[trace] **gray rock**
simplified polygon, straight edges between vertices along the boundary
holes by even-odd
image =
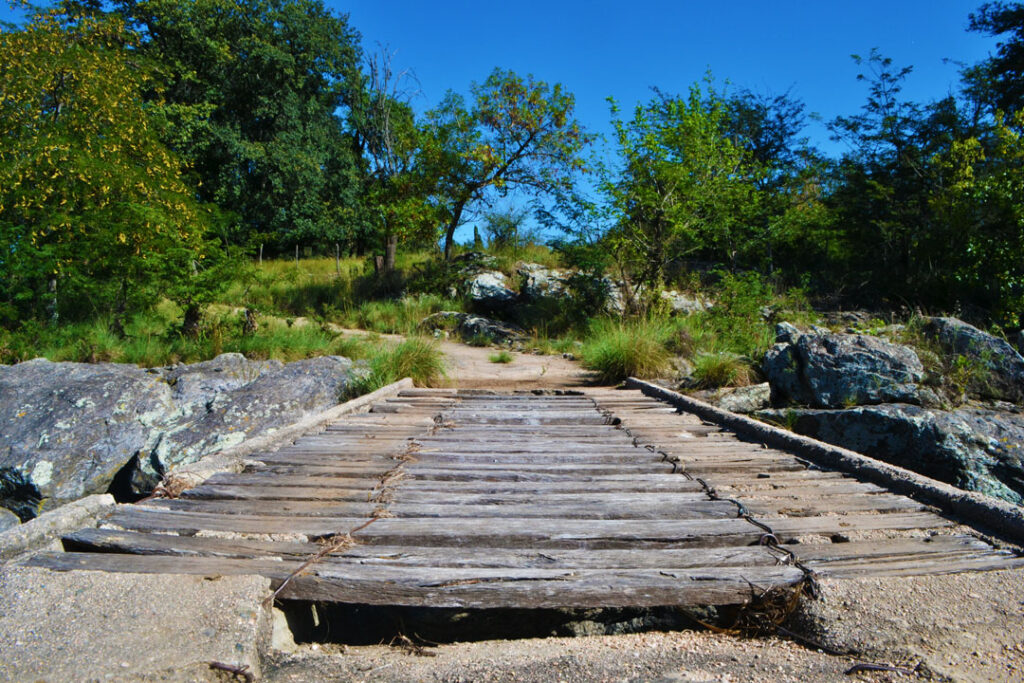
[[[24,522],[43,511],[84,496],[113,490],[123,498],[146,494],[170,467],[194,460],[336,404],[347,386],[352,363],[341,357],[318,358],[289,364],[249,361],[235,354],[226,354],[208,362],[146,371],[132,365],[53,363],[42,359],[0,368],[0,506],[13,510]]]
[[[471,305],[478,310],[500,310],[508,308],[516,302],[518,295],[508,287],[507,279],[504,274],[498,271],[483,271],[472,275],[463,284],[464,294],[470,301]]]
[[[627,297],[626,288],[629,286],[620,281],[615,281],[608,277],[603,277],[602,282],[608,293],[606,305],[606,312],[615,315],[624,315],[627,311]]]
[[[520,295],[529,300],[536,300],[544,298],[561,298],[569,296],[569,279],[572,273],[562,270],[548,268],[539,264],[531,263],[521,263],[516,270],[520,278]]]
[[[171,388],[158,376],[131,365],[60,363],[38,359],[0,368],[0,472],[4,481],[23,484],[17,499],[24,508],[17,513],[24,521],[40,511],[30,509],[33,491],[45,510],[89,494],[105,492],[116,474],[126,462],[146,447],[155,431],[160,431],[167,415],[174,411]],[[5,507],[12,508],[11,502],[4,502]]]
[[[181,364],[156,370],[171,387],[173,400],[180,406],[202,407],[218,396],[242,387],[252,382],[265,372],[279,370],[284,366],[280,361],[272,360],[261,361],[248,359],[240,353],[224,353],[211,360],[187,365]]]
[[[455,330],[466,340],[477,338],[487,338],[491,343],[502,344],[507,344],[527,339],[527,332],[519,327],[512,324],[466,313],[446,311],[442,311],[431,315],[423,319],[419,324],[419,328],[424,331],[436,333]]]
[[[872,336],[823,333],[801,334],[784,322],[777,327],[778,343],[765,355],[762,369],[771,386],[773,404],[799,403],[825,408],[892,402],[920,403],[921,399],[918,384],[924,377],[923,367],[915,352],[907,347],[895,345]]]
[[[195,410],[193,403],[184,403],[162,423],[163,429],[156,438],[133,462],[127,477],[133,493],[141,494],[152,489],[169,469],[217,452],[258,434],[265,434],[340,402],[348,385],[353,365],[346,357],[329,356],[297,361],[286,365],[218,358],[179,376],[178,382],[190,380],[190,396],[209,396],[208,392],[222,380],[224,389],[202,404],[202,410]],[[243,373],[234,377],[222,378],[225,366]]]
[[[679,315],[687,315],[706,310],[710,308],[710,304],[698,298],[683,294],[675,290],[667,290],[660,293],[661,298],[667,303],[672,313]]]
[[[842,410],[780,409],[757,412],[755,417],[785,425],[799,433],[901,466],[968,490],[976,491],[1018,504],[1024,504],[1024,416],[968,407],[950,412],[903,404],[891,404]]]
[[[771,391],[769,382],[742,387],[737,387],[720,389],[715,391],[699,392],[697,397],[725,410],[742,414],[749,414],[769,407]]]
[[[793,344],[802,334],[793,324],[786,322],[781,322],[776,324],[775,330],[776,338],[776,343]]]
[[[984,370],[971,378],[968,390],[982,397],[1005,400],[1017,403],[1024,403],[1024,357],[1007,341],[984,332],[956,318],[935,317],[924,320],[924,332],[937,341],[946,353],[952,356],[963,356],[979,363]]]
[[[21,524],[20,518],[13,512],[0,506],[0,533],[17,526]]]

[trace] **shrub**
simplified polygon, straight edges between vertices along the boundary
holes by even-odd
[[[623,322],[600,319],[592,324],[590,337],[585,341],[582,351],[583,366],[596,371],[601,382],[616,383],[630,376],[649,378],[656,377],[670,369],[670,355],[663,342],[669,330],[663,321],[652,321],[642,320]]]

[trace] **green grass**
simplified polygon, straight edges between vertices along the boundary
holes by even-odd
[[[495,354],[489,355],[489,361],[493,363],[500,364],[507,364],[512,362],[514,358],[508,351],[503,350]]]
[[[386,345],[381,347],[369,360],[367,371],[351,385],[352,395],[359,395],[371,392],[406,377],[410,377],[418,387],[438,386],[446,377],[446,369],[443,355],[435,341],[420,337],[412,337],[394,346]]]
[[[756,381],[757,373],[749,359],[727,351],[718,353],[698,352],[693,358],[693,370],[692,375],[700,388],[716,388],[726,386],[748,386]]]
[[[607,319],[597,319],[591,326],[590,334],[584,342],[582,350],[582,360],[584,367],[596,371],[602,383],[617,383],[630,376],[641,378],[655,378],[669,371],[671,355],[664,344],[669,330],[664,321],[658,320],[614,321]]]
[[[429,315],[442,311],[462,310],[462,303],[429,294],[420,295],[405,297],[399,300],[368,301],[352,309],[341,316],[340,322],[346,325],[380,333],[401,334],[409,335],[415,333],[420,322]]]

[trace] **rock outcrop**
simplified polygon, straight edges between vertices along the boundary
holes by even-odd
[[[925,318],[923,332],[937,342],[946,356],[953,357],[963,357],[977,364],[978,369],[970,379],[968,390],[981,397],[1009,401],[1015,403],[1024,403],[1024,357],[1007,341],[984,332],[956,318],[942,317]]]
[[[39,359],[11,366],[0,366],[0,505],[15,512],[23,521],[44,510],[90,494],[107,492],[113,485],[124,498],[147,493],[171,467],[192,461],[336,404],[348,385],[353,363],[342,357],[315,358],[285,365],[272,361],[250,361],[238,354],[225,354],[205,363],[144,370],[132,365],[60,363]]]
[[[438,334],[454,331],[458,333],[464,340],[485,339],[490,343],[501,344],[509,344],[527,339],[526,331],[513,324],[467,313],[448,311],[442,311],[431,315],[423,319],[418,326],[421,331]]]
[[[872,336],[857,334],[833,334],[823,330],[802,334],[786,322],[777,326],[777,343],[765,356],[762,369],[771,386],[772,402],[776,405],[796,403],[822,408],[834,408],[890,402],[921,403],[920,384],[925,374],[921,361],[912,349],[887,342]]]
[[[510,308],[518,300],[518,294],[509,288],[505,275],[499,271],[484,270],[468,277],[463,286],[465,296],[474,310],[491,311],[498,311]]]
[[[521,263],[517,268],[517,274],[520,279],[520,295],[529,300],[536,300],[544,298],[562,298],[570,296],[569,284],[572,273],[564,270],[548,268],[542,265],[533,263]]]
[[[964,408],[949,412],[904,404],[859,407],[845,410],[779,409],[757,412],[755,417],[787,426],[798,433],[859,452],[924,474],[965,489],[976,491],[1019,504],[1024,504],[1024,415],[975,408]]]

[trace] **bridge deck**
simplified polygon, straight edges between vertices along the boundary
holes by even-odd
[[[97,569],[110,571],[266,575],[279,584],[299,569],[280,594],[284,598],[352,603],[449,607],[592,607],[738,604],[769,588],[797,585],[806,575],[793,558],[817,574],[835,576],[926,574],[1009,567],[1022,561],[956,529],[954,523],[913,500],[837,473],[816,469],[788,453],[761,447],[634,391],[590,390],[573,395],[494,394],[448,390],[409,390],[276,451],[254,457],[263,463],[240,474],[218,474],[176,499],[156,499],[118,509],[100,528],[79,530],[63,539],[68,552],[39,555],[31,563],[56,569]]]

